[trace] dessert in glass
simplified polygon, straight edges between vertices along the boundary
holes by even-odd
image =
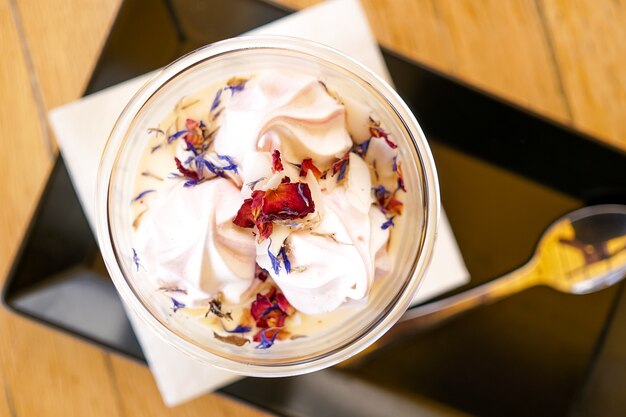
[[[430,150],[414,117],[391,87],[367,69],[339,52],[312,42],[282,37],[243,37],[216,43],[192,52],[160,71],[132,98],[115,125],[101,161],[97,192],[98,239],[109,271],[124,301],[165,341],[202,362],[245,375],[264,376],[295,375],[328,367],[365,349],[395,323],[410,304],[423,277],[433,248],[439,207],[438,184]]]

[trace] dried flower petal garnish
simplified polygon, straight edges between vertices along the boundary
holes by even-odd
[[[147,131],[148,134],[154,133],[156,135],[154,136],[163,135],[164,137],[165,133],[162,129],[158,128],[148,128]]]
[[[202,147],[204,140],[203,130],[206,130],[206,127],[203,122],[199,122],[195,120],[187,118],[185,122],[185,125],[187,133],[183,137],[187,145],[187,149],[197,154]]]
[[[315,207],[308,184],[300,182],[294,183],[282,183],[276,189],[272,189],[265,191],[260,206],[253,205],[253,210],[258,207],[260,211],[258,218],[261,222],[265,222],[277,220],[289,220],[303,218],[309,214],[314,212]],[[260,192],[256,190],[253,194],[254,201],[254,193]]]
[[[240,347],[250,342],[250,340],[246,338],[239,336],[234,335],[222,336],[215,332],[213,332],[214,338],[222,342],[234,345]]]
[[[346,153],[343,157],[337,160],[332,166],[332,172],[333,176],[337,174],[338,172],[337,182],[342,181],[345,176],[346,171],[349,161],[349,153]]]
[[[181,130],[179,131],[178,131],[168,137],[168,143],[170,143],[182,136],[189,132],[186,130]]]
[[[178,301],[175,298],[171,297],[170,297],[172,301],[173,305],[173,311],[176,312],[180,309],[183,308],[187,307],[186,306],[185,304]]]
[[[132,249],[132,256],[133,262],[136,267],[137,272],[138,271],[140,266],[140,263],[138,255],[135,249],[134,248],[130,248]]]
[[[219,297],[209,300],[209,308],[205,315],[206,318],[211,313],[220,318],[224,318],[224,319],[232,321],[232,317],[231,312],[222,312],[222,302]]]
[[[141,220],[142,219],[144,214],[148,211],[148,208],[146,208],[138,214],[135,218],[132,223],[132,227],[135,229],[137,229],[140,224]]]
[[[159,290],[162,291],[172,293],[178,293],[187,295],[188,294],[187,290],[176,287],[160,287]]]
[[[397,171],[397,181],[398,189],[400,189],[405,192],[406,192],[406,190],[402,174],[401,163],[397,163],[396,169]]]
[[[258,349],[267,349],[271,347],[274,343],[274,342],[278,335],[278,332],[273,332],[269,337],[265,334],[268,330],[269,329],[265,329],[260,331],[260,343],[255,347]]]
[[[308,159],[304,159],[300,165],[300,170],[299,175],[302,177],[306,177],[307,174],[309,170],[311,170],[316,178],[319,180],[322,175],[322,173],[314,164],[311,158],[306,158]]]
[[[260,182],[266,179],[265,177],[262,177],[250,182],[245,185],[251,190],[254,190],[255,186]]]
[[[389,135],[385,130],[380,127],[380,122],[375,120],[370,117],[369,122],[370,120],[370,125],[369,130],[372,138],[383,138],[389,147],[393,149],[397,149],[397,145],[389,139]]]
[[[268,244],[268,248],[267,252],[271,262],[272,268],[274,272],[274,273],[278,275],[280,270],[280,262],[277,258],[271,251],[271,240],[269,246]]]
[[[159,181],[161,181],[165,180],[161,177],[155,174],[148,171],[145,171],[140,174],[145,177],[149,177]]]
[[[225,89],[230,89],[233,95],[237,92],[239,92],[243,90],[248,80],[247,78],[237,77],[232,77],[227,81]]]
[[[402,213],[403,207],[403,203],[394,197],[392,195],[387,201],[385,204],[384,209],[387,213],[388,212],[392,213],[396,215],[401,215]]]
[[[291,263],[287,255],[286,251],[286,247],[287,246],[283,245],[280,250],[278,255],[282,257],[286,273],[290,274],[291,270]]]
[[[261,241],[268,238],[272,233],[273,231],[273,224],[270,222],[261,222],[257,224],[257,228],[259,233],[260,242]]]
[[[219,89],[218,89],[215,96],[210,109],[210,112],[213,112],[221,103],[221,99],[220,101],[221,95],[223,90],[221,88]]]
[[[360,144],[355,144],[353,148],[354,152],[362,158],[364,158],[366,155],[369,148],[369,146],[371,142],[371,138],[366,140]]]
[[[339,104],[342,105],[344,104],[343,101],[336,92],[328,88],[328,87],[324,81],[318,80],[318,81],[322,86],[327,94]]]
[[[255,335],[253,341],[263,341],[264,334],[267,340],[272,342],[263,348],[270,348],[279,333],[283,339],[289,333],[281,329],[285,324],[285,319],[290,315],[294,314],[295,310],[289,303],[282,293],[277,291],[276,287],[271,287],[266,294],[257,293],[256,300],[252,303],[250,311],[253,318],[256,322],[256,326],[262,330]]]
[[[383,213],[391,213],[395,215],[401,215],[403,208],[403,203],[399,200],[395,198],[395,192],[393,193],[386,189],[382,184],[378,186],[373,188],[373,192],[376,203]],[[385,228],[385,229],[392,225],[393,225],[393,221],[392,223]]]
[[[381,225],[381,229],[384,230],[385,230],[395,225],[393,221],[393,219],[396,217],[394,216],[393,216],[389,218]]]
[[[249,326],[237,325],[234,329],[230,330],[227,329],[222,326],[225,332],[226,331],[228,333],[236,333],[243,334],[248,333],[251,331],[251,327]]]
[[[280,153],[278,150],[274,150],[272,154],[272,171],[275,172],[280,172],[284,170],[284,168],[281,160]]]
[[[226,161],[228,165],[220,167],[218,168],[224,171],[232,171],[236,174],[238,174],[238,165],[237,165],[232,157],[228,155],[224,155],[216,154],[219,160]]]
[[[306,183],[299,182],[295,183],[280,183],[277,188],[264,191],[260,190],[253,191],[251,198],[244,200],[244,201],[232,223],[241,227],[250,228],[256,225],[262,239],[268,238],[273,229],[271,222],[276,221],[291,220],[303,218],[315,211],[315,205],[311,195],[310,189]]]
[[[144,191],[143,191],[131,200],[131,203],[137,202],[138,201],[148,194],[155,192],[157,191],[153,189],[149,189]]]
[[[199,175],[197,172],[184,167],[180,160],[176,157],[174,157],[175,162],[177,170],[186,178],[192,180],[197,180],[199,179]]]
[[[382,185],[377,185],[379,186],[373,187],[373,191],[375,199],[381,209],[385,207],[386,201],[391,195],[391,193]]]
[[[255,270],[255,278],[261,281],[261,282],[265,282],[269,277],[269,273],[264,269],[262,268],[257,264],[256,263]]]
[[[254,227],[255,223],[255,216],[252,211],[253,198],[245,199],[244,202],[237,212],[237,214],[233,220],[233,223],[241,227],[246,228],[250,228]]]

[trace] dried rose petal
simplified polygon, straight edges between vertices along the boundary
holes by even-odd
[[[252,208],[253,198],[248,198],[250,199],[245,199],[242,205],[239,209],[236,216],[233,221],[233,223],[241,227],[248,228],[252,228],[255,224],[254,218],[252,212]]]
[[[322,176],[322,172],[315,166],[311,158],[307,158],[302,161],[301,165],[301,169],[299,175],[302,177],[306,177],[307,174],[309,170],[313,170],[312,171],[314,175],[318,180]]]
[[[198,173],[192,170],[185,168],[177,157],[174,157],[176,166],[178,171],[184,176],[189,179],[194,180],[199,180],[199,176]]]
[[[348,153],[343,156],[343,157],[339,159],[334,163],[333,162],[332,169],[333,175],[342,170],[342,167],[348,162],[349,158],[349,153]]]
[[[260,222],[256,224],[259,232],[259,235],[262,240],[265,239],[269,238],[273,230],[273,224],[270,222]]]
[[[256,301],[253,301],[250,310],[250,312],[255,321],[258,321],[261,317],[267,310],[273,306],[273,304],[270,300],[268,296],[257,293]]]
[[[196,121],[192,119],[188,118],[185,122],[185,127],[187,131],[183,138],[190,148],[194,149],[200,147],[204,140],[202,133],[201,126],[200,122]]]
[[[384,130],[378,126],[374,126],[370,127],[370,133],[372,137],[379,138],[383,138],[387,144],[390,148],[395,149],[397,148],[397,145],[392,141],[388,138],[388,133]]]
[[[286,298],[283,293],[277,293],[275,298],[278,306],[285,314],[290,315],[294,313],[296,309],[292,306],[290,304]]]
[[[393,213],[397,215],[401,215],[402,213],[403,207],[403,203],[394,197],[391,197],[387,202],[384,207],[385,210],[389,212]]]
[[[259,331],[253,336],[253,341],[257,342],[261,342],[261,336],[262,332],[268,339],[273,339],[284,340],[290,337],[290,333],[284,329],[278,328],[267,328]]]
[[[265,294],[257,293],[256,300],[252,303],[250,311],[252,316],[256,322],[257,328],[279,328],[284,326],[286,318],[296,311],[288,302],[282,293],[278,292],[275,287],[271,287],[269,291]]]
[[[267,222],[277,220],[287,220],[300,218],[304,218],[309,214],[314,212],[315,207],[308,184],[299,182],[297,183],[285,183],[281,184],[275,189],[266,191],[262,201],[261,210],[257,220],[263,222]],[[254,201],[252,206],[254,215],[255,202]]]
[[[257,264],[256,265],[255,274],[255,278],[261,280],[259,281],[265,282],[269,277],[269,272],[262,268]]]
[[[284,170],[280,155],[280,151],[276,150],[272,153],[272,166],[273,172],[279,172]]]

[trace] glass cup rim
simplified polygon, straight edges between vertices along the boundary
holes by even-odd
[[[307,40],[283,36],[249,35],[229,39],[204,46],[185,55],[159,70],[134,94],[119,116],[106,143],[100,163],[96,188],[96,228],[99,245],[113,281],[124,302],[164,341],[195,359],[232,372],[250,376],[289,376],[326,368],[353,356],[369,346],[390,328],[408,308],[424,276],[432,255],[440,212],[439,188],[435,164],[424,134],[415,118],[404,102],[388,83],[359,62],[342,53],[327,46]],[[280,50],[312,55],[337,64],[365,82],[382,95],[403,123],[409,134],[408,140],[417,153],[421,169],[424,206],[424,231],[420,249],[416,257],[412,275],[406,278],[407,282],[400,296],[395,298],[395,303],[380,320],[371,324],[365,333],[335,350],[308,360],[283,364],[256,364],[238,362],[212,353],[189,341],[166,326],[150,312],[137,295],[119,265],[110,228],[109,197],[111,181],[118,153],[135,118],[149,99],[171,80],[195,65],[227,53],[257,49]]]

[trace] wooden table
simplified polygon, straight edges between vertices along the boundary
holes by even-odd
[[[626,149],[626,0],[362,0],[376,35],[382,44],[523,106],[597,136],[615,146]],[[0,202],[0,286],[4,280],[54,160],[56,147],[46,120],[47,110],[80,97],[121,0],[0,0]],[[146,367],[0,309],[0,416],[205,416],[253,416],[266,414],[217,395],[208,395],[172,410],[164,407],[151,374]],[[301,7],[317,2],[313,0],[281,0],[287,5]]]

